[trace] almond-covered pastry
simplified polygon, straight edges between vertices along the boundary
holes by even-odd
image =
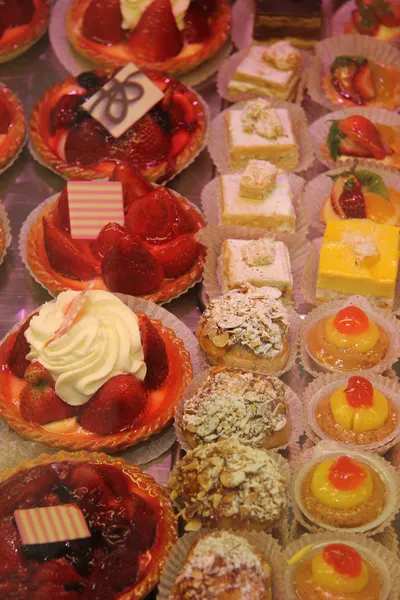
[[[240,184],[240,195],[254,198],[263,199],[266,193],[270,191],[274,188],[278,171],[276,166],[266,161],[254,160],[250,160],[246,168],[241,177]]]
[[[259,550],[253,546],[244,538],[226,531],[220,531],[203,536],[195,542],[189,551],[182,569],[171,592],[169,600],[271,600],[271,569]]]
[[[185,437],[192,448],[202,444],[215,442],[221,439],[231,438],[244,444],[265,449],[277,448],[288,443],[290,432],[289,414],[285,398],[285,385],[277,378],[248,371],[237,370],[227,367],[214,367],[210,372],[206,380],[192,397],[186,400],[183,409],[181,424]]]
[[[266,372],[275,373],[283,369],[287,361],[289,348],[287,339],[290,322],[289,315],[280,299],[281,293],[278,289],[269,287],[256,288],[248,283],[211,301],[200,319],[197,335],[201,347],[207,355],[208,362],[213,365],[223,364],[236,368]]]
[[[282,40],[267,47],[263,53],[263,60],[266,62],[271,64],[280,70],[284,71],[298,68],[301,64],[301,56],[299,50],[294,47],[286,40]]]
[[[259,530],[270,529],[278,523],[287,505],[286,488],[288,469],[285,459],[271,452],[246,446],[231,438],[214,443],[199,446],[190,452],[173,468],[168,484],[172,501],[186,522],[186,530],[198,530],[202,525],[214,528],[226,528],[246,530]]]

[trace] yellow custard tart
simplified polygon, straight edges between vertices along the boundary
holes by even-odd
[[[377,365],[387,354],[390,344],[390,340],[388,332],[359,307],[354,305],[349,305],[334,313],[321,318],[311,326],[307,334],[307,351],[313,360],[327,370],[336,371],[348,371],[367,370]]]

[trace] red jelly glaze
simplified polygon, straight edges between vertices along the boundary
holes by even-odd
[[[370,381],[361,376],[353,376],[349,378],[347,387],[344,391],[347,402],[351,407],[356,408],[372,407],[374,402],[373,397],[374,390]]]
[[[343,334],[347,334],[354,335],[361,334],[367,331],[369,327],[369,321],[365,312],[356,306],[348,306],[339,311],[335,317],[334,322],[334,326],[337,331]]]
[[[337,543],[327,545],[323,550],[323,559],[331,566],[332,566],[337,573],[353,578],[360,576],[362,571],[362,560],[360,554],[353,548],[345,544]]]
[[[367,475],[366,471],[351,458],[347,456],[340,456],[331,467],[329,473],[329,481],[335,488],[341,491],[348,491],[357,489],[364,481]]]

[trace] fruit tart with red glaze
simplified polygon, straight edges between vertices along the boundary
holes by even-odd
[[[166,302],[186,291],[201,279],[205,257],[205,248],[195,240],[195,234],[204,224],[203,218],[197,209],[181,196],[164,187],[152,185],[127,165],[118,165],[115,170],[111,180],[123,182],[125,222],[123,226],[111,222],[102,229],[95,240],[76,239],[71,237],[67,185],[58,198],[48,203],[31,226],[27,237],[25,259],[26,264],[37,280],[54,295],[68,289],[83,290],[94,278],[94,288],[141,297],[159,303]]]
[[[140,442],[161,431],[172,420],[177,405],[192,376],[190,357],[181,339],[160,321],[148,318],[145,314],[135,312],[116,296],[108,292],[88,289],[81,293],[70,291],[60,294],[56,300],[44,304],[35,314],[30,316],[8,335],[0,347],[0,416],[16,431],[23,436],[49,445],[63,448],[117,451]]]
[[[25,142],[26,134],[26,122],[24,110],[18,98],[6,87],[0,83],[0,172],[2,172],[11,165],[16,155],[18,154]]]
[[[89,71],[56,84],[47,90],[42,98],[36,104],[31,115],[30,130],[33,146],[40,161],[66,179],[77,179],[90,180],[110,176],[116,163],[123,161],[136,168],[149,180],[160,183],[171,178],[193,161],[203,146],[208,126],[205,106],[197,94],[179,81],[153,71],[146,71],[145,75],[164,93],[163,99],[118,138],[114,137],[81,106],[114,77],[116,71]]]
[[[213,56],[222,46],[228,38],[231,22],[231,9],[227,0],[146,0],[134,3],[129,0],[73,0],[66,18],[66,26],[68,38],[74,49],[86,58],[99,65],[124,65],[133,61],[140,69],[148,68],[174,75],[181,75],[192,70]]]
[[[162,567],[177,537],[177,523],[167,495],[151,476],[120,459],[112,458],[104,454],[81,452],[74,453],[60,452],[51,456],[43,455],[34,460],[21,463],[17,468],[8,469],[0,475],[0,533],[2,541],[0,552],[0,597],[5,600],[102,600],[139,600],[147,596],[158,583]],[[65,520],[63,512],[65,504],[78,510],[88,537],[80,539],[63,539],[74,535],[62,534],[63,541],[51,542],[51,532],[44,543],[31,544],[19,527],[19,515],[32,508],[36,514],[47,510],[47,518],[51,519],[51,507],[59,507],[57,512]]]
[[[344,33],[350,34],[355,33],[363,35],[367,35],[383,41],[397,41],[400,37],[400,2],[391,2],[387,0],[356,0],[357,8],[352,11],[350,20],[344,26]]]
[[[0,62],[6,62],[22,54],[38,41],[46,30],[48,24],[50,13],[50,0],[2,0],[0,7]]]

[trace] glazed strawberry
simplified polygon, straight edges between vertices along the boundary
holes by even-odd
[[[132,494],[132,497],[134,505],[134,515],[133,519],[134,533],[137,551],[140,553],[147,551],[153,544],[155,539],[157,527],[157,518],[151,506],[136,494]]]
[[[25,498],[31,498],[33,503],[39,503],[41,498],[53,487],[57,480],[57,475],[54,470],[39,466],[26,471],[22,471],[8,480],[0,486],[0,516],[4,517],[12,514],[16,507],[20,505]]]
[[[183,35],[184,39],[187,44],[202,42],[210,36],[211,31],[207,15],[199,6],[198,2],[191,0],[189,7],[184,16],[184,24]]]
[[[0,134],[2,135],[7,134],[10,124],[10,117],[9,113],[7,109],[2,102],[1,104],[0,102]]]
[[[170,0],[154,0],[145,10],[130,37],[128,43],[131,51],[135,52],[141,59],[154,62],[163,61],[178,55],[182,48],[182,37],[175,20],[171,5]]]
[[[182,129],[173,134],[171,141],[171,145],[170,156],[175,157],[182,152],[189,142],[191,137],[189,131]]]
[[[150,293],[159,288],[164,277],[162,265],[155,259],[147,248],[138,237],[127,235],[117,241],[114,247],[107,252],[102,261],[101,269],[104,282],[110,291],[134,295],[138,295]]]
[[[43,582],[33,593],[30,600],[80,600],[80,595],[78,591],[71,590],[67,590],[64,586],[56,584],[49,582]]]
[[[376,159],[383,159],[387,156],[393,154],[394,151],[386,144],[381,135],[373,123],[363,116],[359,115],[353,115],[340,121],[338,125],[341,132],[351,141],[361,145],[369,150]]]
[[[399,22],[396,16],[390,3],[383,0],[377,0],[374,4],[374,11],[377,18],[379,22],[387,27],[394,27],[398,26]]]
[[[82,581],[82,577],[77,572],[71,564],[66,558],[60,558],[58,559],[52,560],[39,565],[36,571],[30,581],[30,585],[36,586],[48,582],[59,585],[65,585]]]
[[[101,160],[106,158],[110,155],[111,147],[110,143],[107,139],[105,130],[97,123],[92,119],[85,119],[82,123],[74,125],[68,133],[65,143],[64,149],[66,161],[72,164],[87,166],[95,164]]]
[[[142,314],[139,321],[141,336],[141,340],[144,352],[144,357],[146,364],[147,370],[144,384],[146,388],[152,390],[160,388],[164,383],[168,375],[169,371],[168,357],[164,341],[148,317]]]
[[[67,186],[65,186],[62,191],[57,201],[56,216],[56,223],[59,228],[69,233],[70,231],[70,218],[69,214],[68,193]]]
[[[33,0],[2,0],[0,7],[0,21],[6,28],[10,28],[30,23],[32,21],[35,11]]]
[[[62,231],[58,229],[44,216],[43,221],[44,246],[51,268],[65,276],[73,279],[84,280],[92,279],[97,276],[99,270],[97,265],[94,261],[92,262],[82,254],[74,244]]]
[[[334,183],[331,194],[331,203],[334,211],[342,218],[357,218],[361,219],[366,218],[366,214],[365,201],[360,182],[358,180],[354,175],[339,176]]]
[[[339,153],[343,155],[349,156],[360,157],[368,158],[373,156],[372,152],[367,148],[347,138],[340,139],[339,149]]]
[[[23,564],[24,560],[23,554],[21,550],[21,543],[18,531],[11,518],[7,518],[0,519],[0,537],[1,541],[0,548],[0,578],[6,578],[16,574]]]
[[[372,99],[375,97],[376,93],[375,87],[372,78],[370,67],[368,61],[365,61],[354,76],[354,87],[364,102]]]
[[[112,181],[118,181],[122,183],[124,200],[124,207],[125,215],[128,211],[130,206],[134,201],[152,191],[153,187],[150,182],[143,177],[137,169],[125,163],[121,163],[115,167],[114,171],[110,179]]]
[[[92,0],[87,9],[83,18],[82,29],[83,35],[87,38],[96,42],[107,44],[117,44],[124,40],[124,31],[122,28],[122,18],[119,0]]]
[[[108,250],[114,246],[116,242],[127,234],[126,230],[122,226],[117,223],[111,222],[104,226],[98,235],[96,239],[91,242],[90,246],[94,257],[100,260],[104,257]]]
[[[62,401],[57,395],[54,389],[54,381],[46,369],[39,362],[33,362],[28,368],[25,373],[25,379],[28,383],[22,390],[20,394],[20,410],[22,418],[28,421],[35,423],[44,424],[73,416],[76,413],[75,408]]]
[[[128,552],[122,549],[117,549],[112,552],[106,554],[103,559],[96,564],[90,576],[90,581],[93,584],[92,593],[83,596],[84,600],[101,600],[106,597],[104,594],[104,589],[112,589],[114,593],[107,597],[112,598],[116,593],[126,587],[135,583],[138,571],[138,555],[134,551]]]
[[[110,499],[110,491],[99,471],[92,465],[83,463],[74,465],[70,471],[66,479],[66,484],[75,498],[79,498],[78,504],[89,516],[93,510],[106,506]]]
[[[128,374],[122,374],[114,377],[107,381],[92,397],[88,403],[84,405],[79,421],[82,427],[99,435],[108,435],[128,429],[133,427],[138,417],[146,407],[147,401],[147,396],[142,383],[132,375]]]
[[[148,113],[142,118],[125,134],[113,145],[113,155],[118,160],[126,161],[130,166],[137,167],[142,167],[165,162],[168,158],[171,143],[170,138],[163,130],[151,114]]]
[[[24,378],[25,372],[31,362],[25,359],[30,350],[30,347],[24,335],[30,324],[31,319],[35,315],[31,315],[25,322],[20,329],[13,346],[8,355],[7,364],[13,374],[21,379]]]
[[[51,493],[44,496],[41,504],[44,506],[56,506],[60,504],[60,498],[56,495],[58,494]]]
[[[352,21],[357,31],[361,34],[365,35],[374,36],[377,32],[379,28],[379,22],[374,10],[372,6],[361,0],[357,0],[357,10],[352,11]]]
[[[51,110],[49,118],[49,132],[53,137],[59,129],[63,128],[72,127],[78,120],[78,109],[81,105],[84,97],[77,95],[65,95],[60,98],[56,104]]]
[[[0,581],[0,598],[16,600],[30,600],[30,593],[27,587],[24,583],[11,580]]]
[[[163,264],[165,278],[175,278],[185,273],[194,263],[199,253],[200,246],[194,238],[193,234],[185,234],[170,242],[159,247],[155,247],[152,251],[153,255]]]

